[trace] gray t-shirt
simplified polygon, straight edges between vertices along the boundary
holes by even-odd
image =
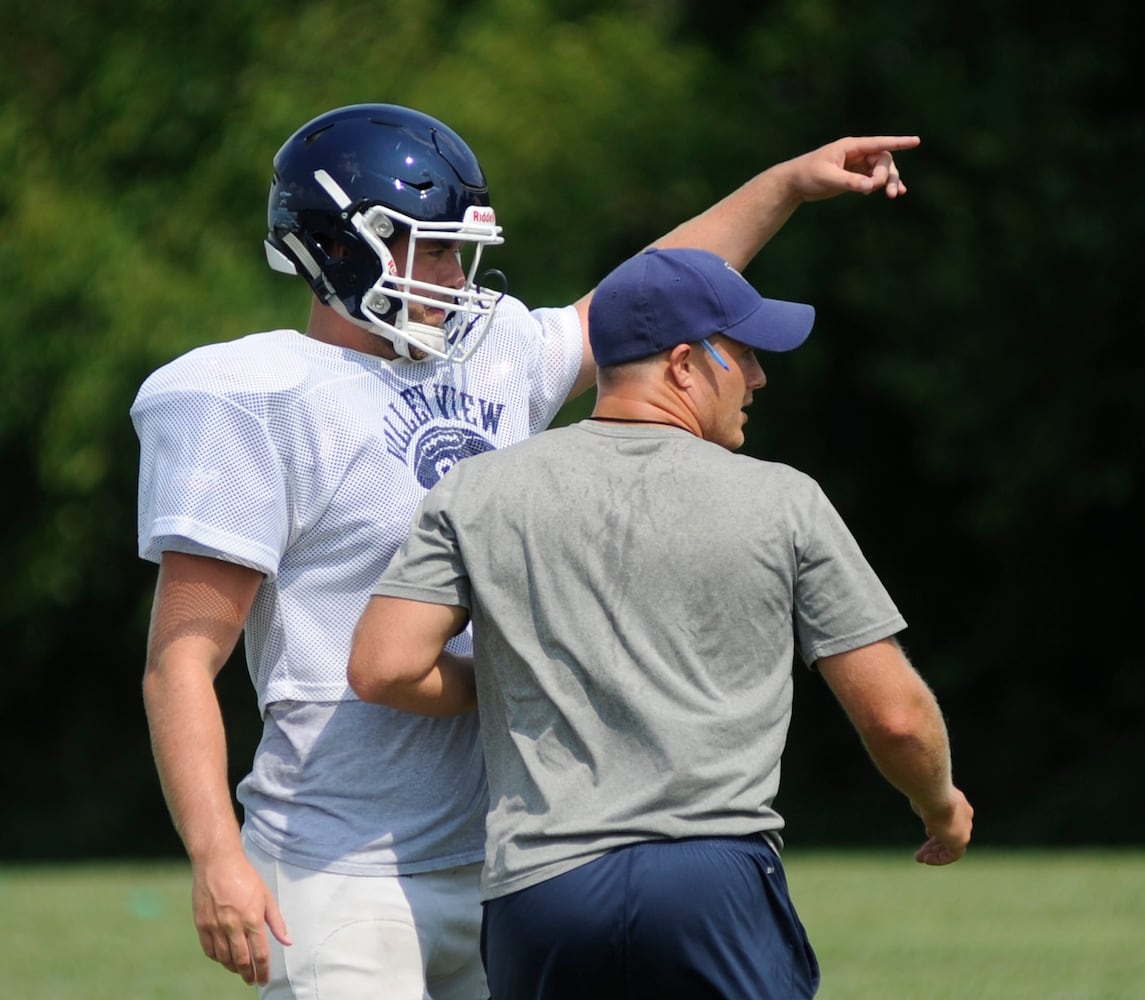
[[[497,897],[555,876],[622,845],[653,839],[768,833],[776,842],[784,821],[773,808],[791,712],[794,653],[808,663],[894,635],[906,624],[831,503],[813,479],[790,467],[735,454],[674,427],[585,422],[458,463],[423,500],[412,533],[375,588],[375,593],[467,607],[471,612],[481,725],[490,789],[483,897]]]

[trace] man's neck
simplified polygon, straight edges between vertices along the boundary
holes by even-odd
[[[630,398],[607,394],[599,396],[589,419],[605,422],[632,424],[650,424],[677,427],[699,436],[699,428],[690,415],[677,408],[664,407],[648,400]]]

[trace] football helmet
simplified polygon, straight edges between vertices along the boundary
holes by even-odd
[[[402,357],[419,358],[426,354],[456,362],[465,361],[482,341],[505,289],[504,275],[497,271],[480,272],[483,249],[503,242],[481,166],[468,146],[452,129],[428,115],[396,105],[362,104],[335,109],[312,120],[290,137],[276,153],[268,204],[267,261],[275,271],[303,275],[320,300],[357,325],[389,339]],[[462,247],[464,283],[459,289],[413,279],[413,263],[419,240],[454,241]],[[448,311],[442,328],[410,318],[411,303]],[[407,232],[408,243],[401,266],[390,251],[394,236]],[[479,279],[495,286],[481,287]]]

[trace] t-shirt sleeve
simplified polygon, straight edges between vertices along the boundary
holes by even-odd
[[[417,508],[409,534],[386,568],[373,590],[374,595],[399,597],[428,603],[443,604],[471,609],[471,589],[451,519],[447,511],[448,499],[463,476],[459,465],[429,491]]]
[[[138,547],[141,558],[157,562],[166,549],[218,557],[274,575],[286,545],[289,521],[286,476],[264,420],[232,399],[205,391],[187,388],[148,392],[145,383],[130,412],[140,443],[140,468],[138,486]]]
[[[817,486],[813,501],[797,538],[795,595],[795,624],[801,658],[810,666],[821,657],[852,650],[898,633],[906,628],[906,622],[837,511]]]

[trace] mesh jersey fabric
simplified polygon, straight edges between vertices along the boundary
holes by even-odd
[[[470,608],[473,622],[478,693],[491,799],[482,892],[487,900],[533,885],[626,844],[656,839],[767,833],[778,846],[783,819],[773,807],[792,707],[792,663],[797,652],[807,663],[893,635],[907,625],[840,517],[814,480],[789,466],[733,454],[682,429],[584,422],[464,463],[425,498],[409,537],[375,588],[377,593]]]
[[[138,529],[140,557],[157,562],[166,550],[213,556],[255,568],[265,574],[245,629],[246,656],[265,728],[251,772],[238,788],[249,834],[272,855],[305,867],[352,873],[421,871],[480,858],[484,779],[475,718],[425,719],[359,702],[345,682],[351,635],[374,583],[405,535],[417,502],[458,460],[521,440],[547,426],[566,398],[582,362],[582,334],[575,308],[530,310],[506,297],[482,346],[464,366],[434,361],[392,363],[280,330],[197,348],[157,370],[142,384],[130,412],[140,443]],[[469,636],[463,633],[450,648],[468,652]]]

